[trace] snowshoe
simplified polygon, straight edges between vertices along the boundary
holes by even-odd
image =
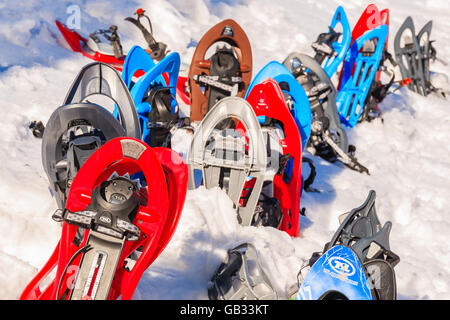
[[[258,206],[259,212],[254,217],[254,225],[262,224],[271,226],[286,232],[293,237],[299,237],[299,224],[301,189],[302,185],[301,170],[302,158],[301,137],[294,119],[287,106],[282,92],[277,82],[272,79],[268,79],[254,86],[246,99],[259,119],[264,121],[260,124],[266,145],[268,162],[266,172],[266,180]]]
[[[228,256],[225,262],[220,265],[211,280],[211,285],[208,289],[208,295],[210,300],[277,300],[277,295],[270,281],[264,272],[260,264],[257,252],[254,246],[249,243],[244,243],[228,251]]]
[[[408,84],[408,88],[413,91],[425,96],[434,91],[440,91],[433,86],[430,80],[430,60],[436,60],[436,51],[433,46],[430,38],[432,27],[432,21],[429,21],[416,36],[413,20],[408,16],[398,31],[396,35],[394,44],[396,60],[399,66],[403,78],[413,80]]]
[[[193,56],[188,75],[188,82],[190,90],[191,121],[200,121],[211,108],[221,99],[228,96],[234,96],[243,97],[251,80],[252,72],[252,55],[250,43],[243,29],[234,21],[229,19],[221,22],[212,28],[202,37],[197,46]],[[208,50],[216,43],[216,51],[209,59],[207,56]]]
[[[329,243],[325,245],[323,253],[314,253],[310,260],[306,262],[299,274],[299,278],[303,278],[302,273],[307,267],[311,268],[304,279],[298,279],[302,282],[296,298],[302,300],[396,300],[396,284],[394,268],[399,261],[399,257],[390,250],[389,237],[392,224],[388,221],[382,226],[376,213],[375,204],[376,193],[371,191],[366,201],[361,207],[354,209],[340,218],[341,224]]]
[[[361,165],[353,156],[349,154],[349,148],[346,131],[342,127],[336,107],[336,100],[337,92],[332,82],[324,70],[316,60],[304,54],[293,52],[285,59],[283,63],[295,77],[305,90],[308,96],[311,108],[312,117],[311,134],[307,144],[307,148],[312,154],[317,155],[328,161],[333,162],[339,160],[352,169],[361,172],[368,172],[367,168]]]
[[[385,24],[365,33],[357,39],[350,48],[347,54],[344,64],[342,74],[342,84],[337,97],[337,107],[342,124],[353,128],[358,122],[366,119],[361,119],[366,106],[367,98],[370,97],[370,91],[382,58],[385,43],[388,33],[388,28]],[[368,110],[366,110],[365,115],[369,115]],[[367,120],[370,120],[368,116]]]
[[[389,32],[384,44],[384,48],[380,62],[366,99],[364,110],[361,120],[365,120],[370,121],[376,118],[380,118],[383,122],[382,114],[378,106],[390,92],[389,89],[394,82],[394,77],[393,72],[389,72],[385,63],[389,60],[393,68],[397,66],[397,65],[391,54],[388,51],[388,44]],[[389,9],[379,10],[375,4],[370,4],[363,12],[352,31],[350,46],[352,46],[356,40],[368,32],[382,25],[385,25],[389,27],[390,20]],[[363,51],[363,55],[370,56],[376,46],[376,42],[371,41],[364,44],[362,51]],[[345,84],[348,78],[343,78],[343,73],[341,69],[338,87],[339,91]],[[382,83],[381,78],[382,71],[393,77],[388,83]],[[353,73],[357,65],[354,62]]]
[[[252,81],[247,90],[246,97],[247,97],[253,89],[253,87],[267,79],[270,78],[274,79],[279,85],[285,97],[288,106],[292,114],[300,132],[302,143],[302,150],[304,150],[308,139],[309,139],[311,128],[311,111],[309,101],[304,89],[297,81],[289,70],[282,64],[276,61],[272,61],[261,69]]]
[[[175,130],[184,126],[189,125],[189,118],[184,118],[180,119],[176,97],[177,91],[177,79],[180,66],[180,59],[179,54],[175,52],[170,54],[155,65],[149,55],[140,47],[134,46],[128,55],[125,62],[122,77],[130,90],[130,93],[135,103],[142,131],[142,139],[152,147],[162,146],[171,148],[171,136]],[[146,73],[135,82],[132,81],[134,75],[139,69]]]
[[[110,66],[99,62],[86,65],[79,73],[65,99],[64,104],[55,110],[46,124],[42,140],[42,162],[50,183],[51,188],[60,209],[64,208],[66,197],[73,179],[83,164],[99,147],[107,141],[117,137],[126,136],[140,139],[141,135],[139,123],[134,104],[126,87],[116,70]],[[119,111],[119,118],[117,119],[107,110],[99,105],[88,101],[92,95],[102,95],[113,100]]]
[[[67,43],[73,51],[81,53],[86,57],[95,61],[106,63],[111,65],[119,71],[121,71],[123,63],[125,59],[120,41],[120,38],[117,32],[117,26],[112,26],[107,30],[99,30],[91,34],[87,37],[85,37],[73,30],[68,29],[64,24],[57,20],[56,19],[55,23]]]
[[[351,35],[351,39],[350,46],[360,37],[369,31],[374,29],[382,25],[387,25],[389,28],[389,9],[384,9],[380,11],[375,4],[369,4],[366,8],[361,15],[352,31]],[[388,36],[387,36],[384,47],[383,58],[382,63],[380,63],[380,70],[377,70],[376,77],[376,81],[381,81],[381,68],[385,60],[391,56],[388,52]],[[342,77],[341,75],[338,88],[341,88],[344,84],[342,81]],[[395,62],[391,57],[390,62]]]
[[[287,105],[296,123],[301,136],[302,145],[302,150],[305,150],[307,142],[310,136],[311,128],[311,111],[308,98],[303,88],[297,81],[289,70],[283,65],[276,61],[272,61],[261,69],[250,84],[246,95],[248,96],[253,89],[253,87],[267,79],[272,78],[277,82],[283,93]],[[311,181],[310,184],[315,180],[313,176],[314,170],[311,170],[311,173],[307,179],[302,179],[302,190],[304,186],[308,192],[310,190],[309,185],[304,185],[304,181]]]
[[[266,175],[267,159],[267,153],[263,135],[256,116],[250,104],[242,98],[236,97],[226,97],[219,101],[205,116],[194,134],[188,157],[189,179],[189,188],[194,189],[200,185],[204,185],[207,189],[219,187],[226,191],[237,210],[238,222],[245,226],[251,226]],[[245,129],[246,136],[242,130],[234,128],[219,128],[222,123],[232,118],[240,122]],[[244,187],[250,176],[253,181],[251,190],[245,192]],[[246,196],[246,201],[241,201],[242,196]]]
[[[142,274],[160,254],[170,240],[178,222],[184,203],[187,187],[187,168],[180,156],[169,149],[161,148],[150,149],[144,142],[130,138],[117,138],[108,142],[96,151],[79,171],[72,184],[64,210],[59,210],[53,217],[55,221],[63,222],[61,238],[51,257],[42,269],[29,284],[21,295],[21,299],[58,300],[80,300],[131,299]],[[130,178],[135,174],[142,172],[144,180]],[[82,239],[76,238],[81,229],[83,235]]]
[[[159,61],[165,57],[167,53],[167,45],[161,42],[156,41],[153,35],[153,31],[151,21],[149,17],[145,14],[145,10],[140,8],[134,13],[137,15],[137,19],[130,17],[125,18],[125,20],[130,22],[134,24],[142,33],[144,38],[147,43],[150,50],[149,54],[153,60]],[[141,19],[145,18],[148,23],[148,29],[141,23]]]
[[[331,79],[344,59],[350,44],[351,39],[350,26],[344,8],[340,5],[336,10],[330,25],[328,33],[323,33],[319,35],[317,40],[312,45],[312,47],[316,53],[314,59],[321,65],[328,76]],[[342,33],[336,32],[338,24],[342,27]]]

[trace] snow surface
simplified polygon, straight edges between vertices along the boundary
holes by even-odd
[[[338,215],[362,204],[371,189],[377,192],[377,211],[382,222],[392,220],[391,249],[402,258],[396,269],[399,299],[450,299],[450,224],[446,210],[450,207],[449,164],[450,111],[448,101],[434,96],[425,98],[402,88],[380,105],[384,115],[384,124],[380,120],[362,124],[348,131],[350,142],[356,146],[358,159],[369,168],[371,175],[366,176],[315,158],[318,175],[314,186],[322,191],[318,194],[303,193],[302,206],[307,208],[306,217],[302,217],[300,238],[291,238],[286,234],[272,228],[243,227],[238,225],[231,201],[219,189],[189,191],[179,226],[167,248],[143,276],[134,297],[138,299],[207,299],[206,285],[229,249],[245,241],[251,241],[258,249],[263,266],[282,300],[286,298],[286,290],[296,282],[296,275],[302,263],[315,251],[321,250],[338,226]],[[57,206],[49,191],[49,184],[41,164],[40,141],[33,137],[27,126],[31,120],[47,120],[54,109],[61,104],[70,85],[78,72],[89,60],[62,47],[61,37],[53,21],[68,19],[67,6],[78,3],[81,10],[81,32],[86,35],[91,31],[114,24],[118,25],[124,49],[129,50],[133,44],[145,45],[142,37],[134,26],[123,20],[139,7],[144,7],[151,16],[156,37],[182,56],[182,69],[186,74],[194,49],[193,45],[213,25],[226,18],[233,18],[245,29],[251,42],[254,59],[254,74],[271,59],[281,61],[293,50],[312,54],[310,46],[320,32],[325,32],[336,7],[343,4],[352,27],[369,1],[323,1],[217,0],[121,1],[99,0],[94,2],[35,0],[15,1],[5,0],[0,3],[0,106],[1,114],[0,137],[0,233],[3,239],[0,243],[0,299],[17,299],[26,285],[47,260],[59,238],[60,226],[49,218]],[[412,15],[418,29],[430,19],[434,21],[432,36],[440,58],[446,60],[450,53],[450,3],[446,0],[409,0],[393,1],[375,1],[379,8],[389,7],[391,14],[391,45],[396,31],[407,16]],[[439,81],[449,90],[448,79],[450,67],[436,61],[431,67]]]

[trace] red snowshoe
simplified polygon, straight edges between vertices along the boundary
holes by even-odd
[[[99,62],[103,62],[111,65],[119,71],[122,71],[122,67],[125,59],[120,43],[120,40],[117,34],[117,29],[113,30],[100,30],[96,33],[91,34],[88,38],[82,36],[74,30],[70,30],[63,24],[57,20],[55,22],[57,26],[67,43],[74,52],[79,52],[88,58]],[[110,43],[104,42],[97,36],[102,35],[107,37],[111,37],[110,33],[116,33]]]
[[[54,220],[63,222],[61,238],[50,259],[25,289],[20,298],[24,300],[32,299],[47,300],[53,299],[64,300],[72,299],[76,300],[131,299],[142,274],[160,254],[170,240],[175,230],[184,204],[187,187],[187,167],[180,155],[170,149],[160,148],[151,149],[143,142],[133,138],[117,138],[108,142],[94,153],[86,162],[76,176],[70,190],[64,211],[58,211],[53,215]],[[139,179],[136,174],[145,177]]]
[[[279,225],[279,229],[287,232],[290,236],[299,237],[299,223],[301,188],[302,143],[299,131],[295,121],[288,108],[282,91],[276,81],[269,78],[254,87],[247,98],[255,113],[259,118],[261,127],[263,134],[267,137],[266,141],[273,141],[267,144],[267,148],[271,150],[268,156],[268,161],[274,174],[273,179],[272,197],[277,200],[282,214],[281,224]],[[274,166],[277,162],[279,166]]]

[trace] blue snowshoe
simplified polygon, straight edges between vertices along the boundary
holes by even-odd
[[[314,59],[321,65],[330,79],[336,73],[337,69],[344,59],[351,42],[351,31],[348,19],[342,6],[339,6],[336,10],[330,25],[328,33],[321,33],[316,41],[312,45],[312,47],[315,51]],[[336,32],[336,28],[339,24],[342,29],[342,33]]]
[[[370,191],[368,198],[363,205],[342,216],[342,222],[330,242],[326,244],[322,253],[313,253],[311,259],[305,263],[299,273],[299,289],[295,298],[300,300],[396,300],[396,281],[394,268],[401,259],[390,250],[389,235],[392,226],[391,222],[387,222],[382,226],[377,216],[375,208],[376,191]],[[309,267],[311,268],[303,281],[302,271]]]
[[[177,80],[180,67],[180,58],[179,54],[175,52],[171,53],[159,62],[155,64],[147,52],[138,46],[133,46],[125,61],[122,77],[129,89],[136,106],[142,130],[142,139],[152,147],[170,147],[170,140],[173,130],[186,124],[187,118],[180,119],[176,95]],[[133,76],[140,70],[146,73],[133,83]],[[163,74],[168,74],[168,80],[166,80]]]
[[[337,108],[340,115],[341,122],[346,126],[353,127],[359,122],[365,120],[370,120],[381,115],[373,113],[376,112],[376,104],[369,104],[368,101],[372,95],[370,94],[373,89],[374,78],[378,69],[383,56],[384,47],[388,34],[389,30],[387,25],[382,25],[364,34],[356,40],[350,48],[346,56],[344,64],[340,88],[337,98]]]

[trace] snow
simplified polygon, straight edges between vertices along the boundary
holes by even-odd
[[[303,261],[309,258],[312,252],[321,250],[338,226],[338,215],[360,205],[372,189],[377,192],[376,209],[382,222],[392,221],[391,249],[402,258],[396,270],[399,299],[450,299],[450,223],[445,210],[450,207],[449,162],[450,113],[448,101],[435,96],[423,97],[402,88],[380,105],[384,115],[384,124],[380,120],[361,124],[348,132],[350,142],[356,146],[358,159],[370,169],[369,177],[313,157],[318,173],[314,186],[322,193],[303,193],[301,206],[307,208],[306,217],[301,217],[301,238],[291,238],[286,234],[272,228],[243,227],[238,225],[231,201],[220,189],[188,191],[185,207],[178,227],[168,247],[143,276],[133,298],[140,299],[207,299],[207,283],[229,249],[243,242],[252,242],[258,250],[264,270],[272,282],[280,299],[287,299],[286,290],[296,282],[296,275]],[[54,109],[61,104],[71,83],[82,66],[91,61],[64,48],[53,19],[65,21],[68,17],[66,10],[70,5],[79,4],[81,11],[81,32],[86,35],[93,30],[114,24],[118,25],[124,49],[129,50],[133,44],[144,45],[144,40],[135,27],[123,20],[139,7],[145,8],[150,15],[156,37],[181,54],[183,74],[187,71],[194,49],[192,45],[214,24],[226,18],[233,18],[245,29],[251,42],[254,58],[254,74],[270,60],[282,61],[292,50],[312,54],[311,44],[320,32],[325,32],[336,7],[342,4],[352,27],[369,1],[307,1],[231,0],[225,1],[205,0],[99,1],[95,2],[34,0],[18,1],[5,0],[0,5],[0,109],[2,115],[0,129],[0,233],[3,239],[0,243],[0,299],[17,299],[26,285],[47,260],[59,238],[60,226],[50,218],[57,205],[49,192],[49,185],[41,163],[40,142],[33,137],[27,126],[31,120],[47,120]],[[375,2],[379,8],[389,7],[391,15],[390,47],[396,31],[409,14],[418,28],[433,18],[433,37],[439,57],[445,61],[450,52],[450,3],[446,0],[407,0],[395,1],[381,0]],[[431,67],[438,82],[449,92],[450,67],[436,61]],[[186,150],[188,137],[180,136],[178,142]]]

